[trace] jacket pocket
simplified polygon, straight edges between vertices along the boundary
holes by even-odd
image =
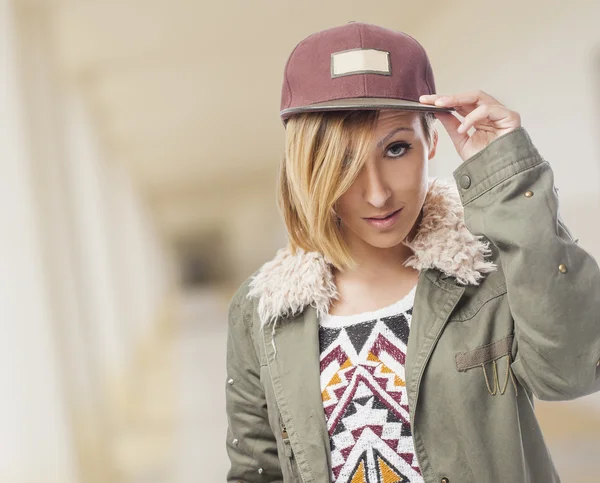
[[[455,360],[457,371],[464,372],[474,368],[481,367],[488,392],[493,396],[499,392],[504,395],[510,378],[515,389],[515,394],[517,394],[517,386],[511,366],[511,351],[513,339],[513,333],[503,338],[488,344],[480,346],[465,352],[459,352],[455,354]],[[504,384],[501,390],[500,388],[497,365],[496,361],[504,357],[507,357],[507,366]],[[493,383],[494,389],[491,388],[486,367],[491,361],[492,369]]]

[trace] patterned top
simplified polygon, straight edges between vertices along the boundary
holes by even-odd
[[[330,440],[332,467],[332,483],[409,483],[424,482],[416,457],[412,437],[408,402],[405,385],[404,365],[416,286],[403,299],[379,310],[348,316],[326,315],[319,320],[321,388],[324,408]]]

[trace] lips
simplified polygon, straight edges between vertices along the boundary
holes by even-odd
[[[365,218],[366,222],[373,227],[379,229],[388,229],[394,225],[395,225],[399,218],[402,211],[402,208],[391,213],[387,216],[383,218]]]
[[[382,220],[387,218],[398,212],[400,210],[396,210],[392,212],[391,212],[386,215],[374,217],[369,217],[365,219],[379,220]]]

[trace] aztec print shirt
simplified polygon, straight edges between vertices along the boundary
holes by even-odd
[[[417,460],[413,444],[405,379],[404,365],[416,285],[404,298],[388,306],[375,311],[348,316],[328,315],[319,318],[320,364],[322,397],[330,440],[332,467],[331,482],[336,483],[424,483]]]

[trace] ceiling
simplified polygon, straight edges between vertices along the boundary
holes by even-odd
[[[283,127],[278,116],[283,69],[288,55],[299,41],[313,32],[353,20],[376,23],[412,33],[424,21],[414,3],[401,3],[397,0],[381,0],[374,4],[361,1],[247,1],[209,2],[186,0],[64,0],[56,2],[55,28],[59,60],[68,77],[82,86],[102,138],[115,159],[128,165],[150,201],[161,226],[171,238],[185,239],[198,231],[198,225],[218,218],[227,207],[223,200],[236,196],[273,192],[278,163],[283,153]]]

